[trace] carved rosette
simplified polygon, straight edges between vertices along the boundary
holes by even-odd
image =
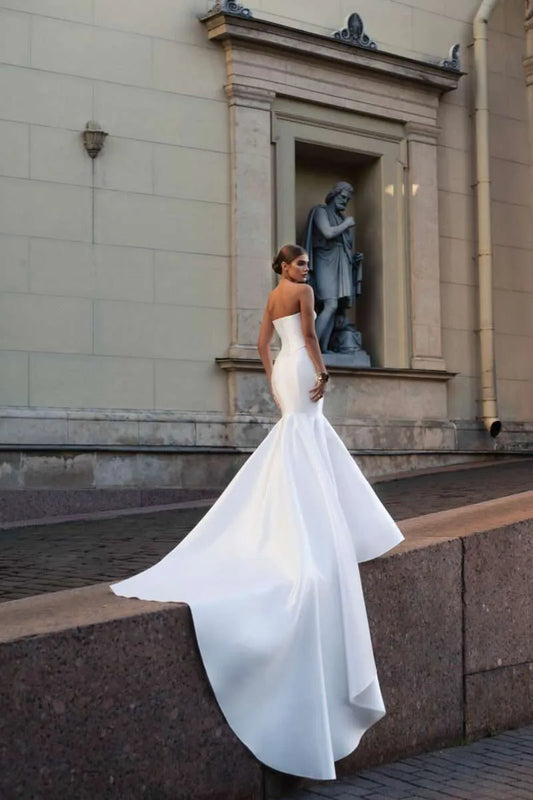
[[[333,33],[333,37],[341,41],[355,46],[364,47],[370,49],[377,49],[377,45],[364,31],[364,25],[361,16],[357,13],[352,13],[347,20],[346,27]]]
[[[223,13],[252,18],[253,15],[250,9],[244,7],[243,5],[232,0],[218,0],[208,14]]]
[[[441,62],[441,66],[447,69],[461,71],[460,46],[459,42],[451,47],[448,57]]]

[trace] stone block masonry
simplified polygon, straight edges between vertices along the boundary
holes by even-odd
[[[14,798],[75,798],[81,800],[98,798],[172,798],[176,800],[258,800],[262,795],[262,768],[229,729],[215,701],[199,657],[189,610],[184,604],[167,605],[115,600],[105,585],[51,595],[52,607],[38,598],[31,614],[44,625],[50,611],[60,629],[3,643],[0,736],[3,768],[0,780],[0,796]],[[24,600],[14,613],[24,612]]]

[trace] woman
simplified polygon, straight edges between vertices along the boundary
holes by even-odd
[[[272,264],[281,279],[268,298],[257,346],[283,416],[195,529],[157,565],[112,587],[115,594],[149,600],[186,602],[190,606],[201,655],[213,690],[230,727],[261,762],[279,771],[321,780],[336,778],[334,762],[352,752],[364,732],[385,713],[377,679],[357,562],[374,558],[399,543],[403,537],[322,413],[322,399],[328,378],[314,329],[313,291],[306,283],[308,256],[301,246],[285,245]],[[282,349],[273,366],[269,345],[275,329],[282,340]]]
[[[297,328],[301,328],[306,351],[304,358],[304,366],[309,370],[309,358],[316,373],[316,383],[309,392],[311,400],[315,402],[323,397],[325,385],[329,377],[325,369],[315,329],[314,294],[312,288],[306,283],[309,270],[309,258],[304,249],[296,245],[285,245],[273,263],[273,270],[282,277],[276,289],[270,293],[264,314],[258,341],[258,350],[269,381],[271,385],[275,401],[280,406],[278,396],[272,384],[273,363],[270,348],[270,344],[275,328],[274,321],[299,315],[299,319],[295,320]],[[277,374],[286,359],[277,360]],[[288,359],[287,366],[290,374],[294,359]],[[285,380],[280,376],[281,385],[291,378],[285,375]]]

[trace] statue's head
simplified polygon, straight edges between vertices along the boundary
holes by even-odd
[[[354,188],[349,182],[341,181],[334,185],[326,197],[325,202],[328,205],[333,204],[336,210],[340,211],[344,211],[353,194]]]

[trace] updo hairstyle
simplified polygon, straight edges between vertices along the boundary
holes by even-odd
[[[275,273],[281,275],[282,271],[282,262],[289,263],[300,256],[307,254],[305,249],[299,245],[287,244],[282,246],[272,263],[272,267]]]

